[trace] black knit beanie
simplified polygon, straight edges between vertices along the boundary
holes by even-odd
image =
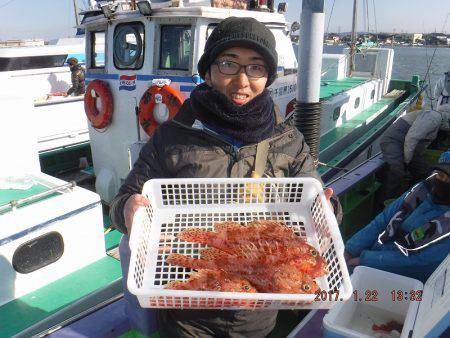
[[[222,52],[233,47],[243,47],[256,50],[264,59],[268,68],[268,79],[266,87],[273,83],[277,74],[277,66],[278,56],[276,50],[276,44],[275,39],[272,33],[266,26],[255,19],[248,17],[244,18],[230,17],[220,22],[213,31],[206,42],[205,50],[198,63],[198,71],[203,80],[206,73],[209,69],[211,65]]]

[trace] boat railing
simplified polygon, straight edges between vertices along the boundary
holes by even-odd
[[[51,100],[46,101],[34,102],[34,106],[37,107],[48,106],[52,105],[65,104],[71,102],[76,102],[83,101],[84,99],[84,95],[79,95],[81,96],[70,97],[72,96],[67,97],[63,97]]]
[[[0,213],[8,209],[15,210],[20,206],[27,203],[37,200],[52,194],[55,193],[63,192],[68,190],[72,190],[76,186],[76,182],[70,182],[50,189],[30,196],[25,198],[14,200],[2,205],[0,205]]]

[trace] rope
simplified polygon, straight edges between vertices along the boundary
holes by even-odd
[[[363,21],[362,24],[363,22],[362,28],[363,26],[362,30],[364,31],[366,29],[367,19],[364,9],[366,2],[367,1],[363,0],[362,5],[362,11],[363,15],[362,16]],[[355,30],[358,31],[358,29]]]
[[[376,15],[375,0],[372,0],[374,17],[375,30],[376,34],[377,41],[378,43],[378,35],[377,20]]]
[[[332,16],[335,3],[335,0],[333,0],[333,4],[331,9],[329,18],[327,26],[326,33],[330,32],[329,31],[329,27],[331,20]]]
[[[433,52],[432,56],[428,64],[426,72],[424,78],[424,85],[422,86],[425,86],[425,82],[428,81],[428,85],[430,92],[430,96],[427,91],[427,96],[430,100],[431,109],[433,109],[433,96],[431,93],[432,90],[431,85],[431,78],[429,74],[433,60],[435,56],[438,46],[436,45]],[[444,32],[445,30],[447,21],[450,14],[450,12],[448,12],[444,21],[444,23],[441,31]],[[428,60],[428,51],[427,44],[425,44],[426,48],[426,52],[427,62]],[[420,88],[423,89],[423,88],[424,87]]]
[[[365,0],[366,9],[367,23],[367,32],[370,32],[370,25],[369,8],[369,0]]]

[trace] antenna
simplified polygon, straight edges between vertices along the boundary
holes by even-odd
[[[357,32],[357,19],[358,5],[358,1],[354,0],[353,12],[352,31],[351,38],[350,55],[350,59],[349,76],[353,73],[355,65],[356,42]]]
[[[76,0],[73,0],[74,11],[76,26],[79,26],[80,24],[79,20],[78,11],[76,3]]]

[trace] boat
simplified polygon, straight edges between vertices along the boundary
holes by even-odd
[[[140,334],[131,326],[126,313],[126,303],[123,298],[121,263],[117,254],[121,234],[112,228],[106,215],[101,214],[101,202],[105,210],[132,166],[141,147],[151,137],[152,129],[139,119],[139,103],[145,91],[152,87],[170,86],[182,98],[188,97],[190,92],[201,80],[196,73],[196,65],[207,36],[219,21],[229,16],[251,16],[268,25],[276,37],[279,55],[278,78],[269,89],[284,118],[297,115],[298,83],[298,64],[288,35],[282,5],[279,11],[267,6],[267,1],[256,1],[253,8],[241,9],[219,6],[216,1],[181,0],[157,2],[141,1],[137,2],[121,1],[100,2],[84,12],[81,25],[86,31],[86,82],[96,93],[86,102],[103,115],[101,120],[90,119],[88,124],[97,195],[41,173],[35,162],[25,165],[21,158],[36,158],[28,147],[11,159],[10,171],[0,172],[0,177],[9,179],[12,189],[1,190],[0,223],[0,272],[8,274],[8,282],[0,293],[0,336],[40,336],[61,337],[75,335],[94,337],[116,336],[133,337]],[[324,181],[340,196],[345,214],[343,236],[363,225],[373,216],[372,207],[378,183],[375,174],[384,164],[377,150],[377,141],[384,130],[397,118],[414,105],[421,92],[421,82],[416,76],[410,81],[391,79],[393,53],[392,49],[368,48],[360,54],[324,55],[320,83],[321,122],[320,143],[317,150],[319,169]],[[101,248],[93,263],[85,258],[64,272],[57,271],[66,253],[61,251],[61,236],[65,246],[81,249],[81,253],[73,254],[72,259],[77,260],[86,251]],[[272,336],[285,337],[301,319],[291,312],[283,312]],[[16,252],[24,252],[30,257],[42,255],[45,259],[26,270],[17,271],[13,262]],[[172,117],[162,98],[154,105],[152,123],[157,125]],[[95,241],[88,241],[76,231],[78,225],[89,220],[75,218],[90,211],[89,224]],[[32,251],[34,245],[45,247],[48,233],[58,239],[54,255],[48,255],[49,250]],[[33,289],[14,289],[15,281],[21,278],[21,285],[32,284],[33,276],[39,276],[40,284],[33,285]],[[24,105],[16,92],[14,98],[2,96],[1,102],[9,100],[11,105]],[[147,334],[155,334],[157,329],[151,316]],[[30,144],[36,144],[29,129]],[[46,219],[41,214],[43,209],[48,210]],[[29,179],[37,183],[28,188]],[[10,136],[6,135],[2,141],[7,143]],[[293,317],[294,325],[287,324]],[[22,167],[19,173],[13,169]]]
[[[89,137],[88,128],[84,112],[83,96],[71,96],[67,97],[63,95],[71,85],[71,72],[66,62],[69,57],[76,57],[84,67],[85,61],[85,40],[83,36],[71,38],[61,38],[46,44],[35,46],[14,46],[0,48],[0,90],[13,94],[20,93],[33,103],[30,107],[39,118],[35,120],[35,130],[37,134],[39,155],[47,173],[54,174],[77,165],[80,157],[89,157]],[[65,165],[52,166],[51,162],[55,163],[54,155],[61,153],[65,153],[68,159]],[[16,107],[2,104],[2,110],[6,112],[16,111]],[[8,122],[8,114],[2,115],[2,121]]]

